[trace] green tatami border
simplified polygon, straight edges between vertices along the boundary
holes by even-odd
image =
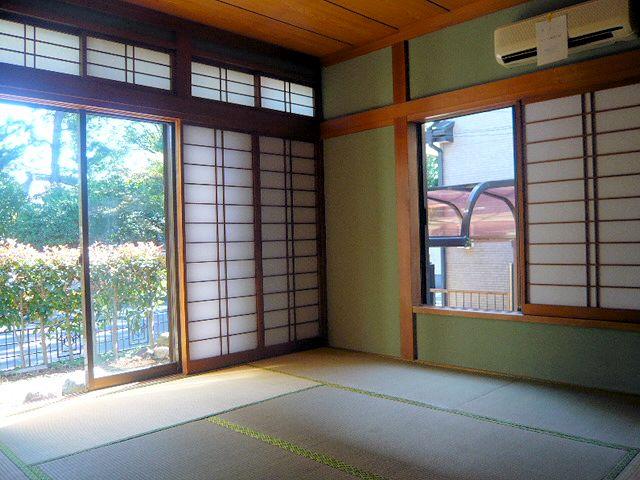
[[[315,382],[323,386],[354,393],[428,409],[435,411],[461,416],[484,422],[496,424],[540,434],[547,435],[596,446],[624,451],[625,453],[619,461],[613,468],[602,480],[614,480],[640,452],[640,448],[619,444],[537,427],[469,412],[457,409],[442,407],[424,402],[343,385],[301,375],[291,373],[275,368],[248,363],[252,367],[286,375],[301,379]]]
[[[70,453],[46,459],[29,465],[25,463],[25,465],[32,466],[40,466],[50,462],[59,460],[90,451],[142,437],[192,423],[208,419],[213,416],[220,415],[239,409],[260,404],[268,401],[273,400],[297,393],[299,393],[323,386],[319,384],[318,384],[273,396],[220,411],[210,413],[194,418],[186,420],[129,436],[80,450]]]
[[[39,466],[30,465],[21,460],[11,449],[4,444],[0,442],[0,453],[2,454],[10,461],[30,480],[53,480],[47,474],[43,472]]]
[[[366,480],[386,480],[386,477],[384,477],[346,463],[332,456],[322,453],[310,450],[293,443],[251,428],[228,421],[218,416],[215,416],[208,419],[209,422],[219,426],[247,436],[289,452],[343,472],[358,478]]]

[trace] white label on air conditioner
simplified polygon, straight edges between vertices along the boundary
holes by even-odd
[[[537,62],[538,66],[540,66],[562,60],[568,58],[568,46],[567,15],[561,15],[553,17],[550,16],[544,21],[536,23]]]

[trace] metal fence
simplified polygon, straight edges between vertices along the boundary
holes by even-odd
[[[513,300],[511,292],[493,291],[460,290],[456,289],[434,289],[429,290],[434,296],[434,306],[478,310],[501,311],[514,311]]]
[[[23,330],[0,330],[0,371],[6,371],[21,368],[32,368],[44,365],[41,331],[39,325],[30,324]],[[84,356],[84,334],[73,334],[69,340],[64,328],[58,327],[47,332],[46,339],[46,346],[48,361],[52,364],[63,361],[71,360],[73,352],[73,358],[78,358]],[[149,344],[149,335],[146,317],[141,323],[140,327],[134,330],[130,329],[125,321],[121,321],[118,325],[118,345],[120,352]],[[112,338],[112,328],[95,331],[95,348],[98,354],[104,354],[111,351],[113,347]],[[169,332],[169,322],[167,310],[156,312],[154,316],[154,341],[161,333]],[[22,334],[25,365],[23,366],[20,350],[20,338]]]

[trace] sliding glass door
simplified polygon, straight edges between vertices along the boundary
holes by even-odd
[[[165,123],[89,113],[82,110],[63,110],[0,102],[0,281],[0,375],[37,369],[74,372],[68,377],[73,388],[100,387],[177,371],[175,296],[173,289],[173,170],[172,151],[173,125]]]
[[[90,299],[93,341],[93,378],[98,378],[119,375],[172,363],[174,359],[174,341],[169,308],[167,246],[167,206],[166,183],[168,126],[162,123],[91,114],[86,114],[86,166],[87,216]]]

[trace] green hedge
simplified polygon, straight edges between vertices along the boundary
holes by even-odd
[[[40,329],[44,363],[48,365],[46,341],[55,328],[62,328],[68,337],[83,331],[81,265],[79,248],[63,246],[46,247],[40,251],[30,245],[10,240],[0,240],[0,315],[0,328],[17,331],[22,367],[26,366],[24,351],[24,333],[28,324],[38,324]],[[131,332],[139,332],[146,326],[149,330],[149,343],[154,343],[153,321],[154,311],[166,302],[167,284],[166,257],[163,247],[150,242],[141,242],[116,245],[94,244],[89,247],[92,314],[97,327],[101,329],[111,329],[114,356],[118,356],[119,350],[117,330],[118,321],[125,319]]]

